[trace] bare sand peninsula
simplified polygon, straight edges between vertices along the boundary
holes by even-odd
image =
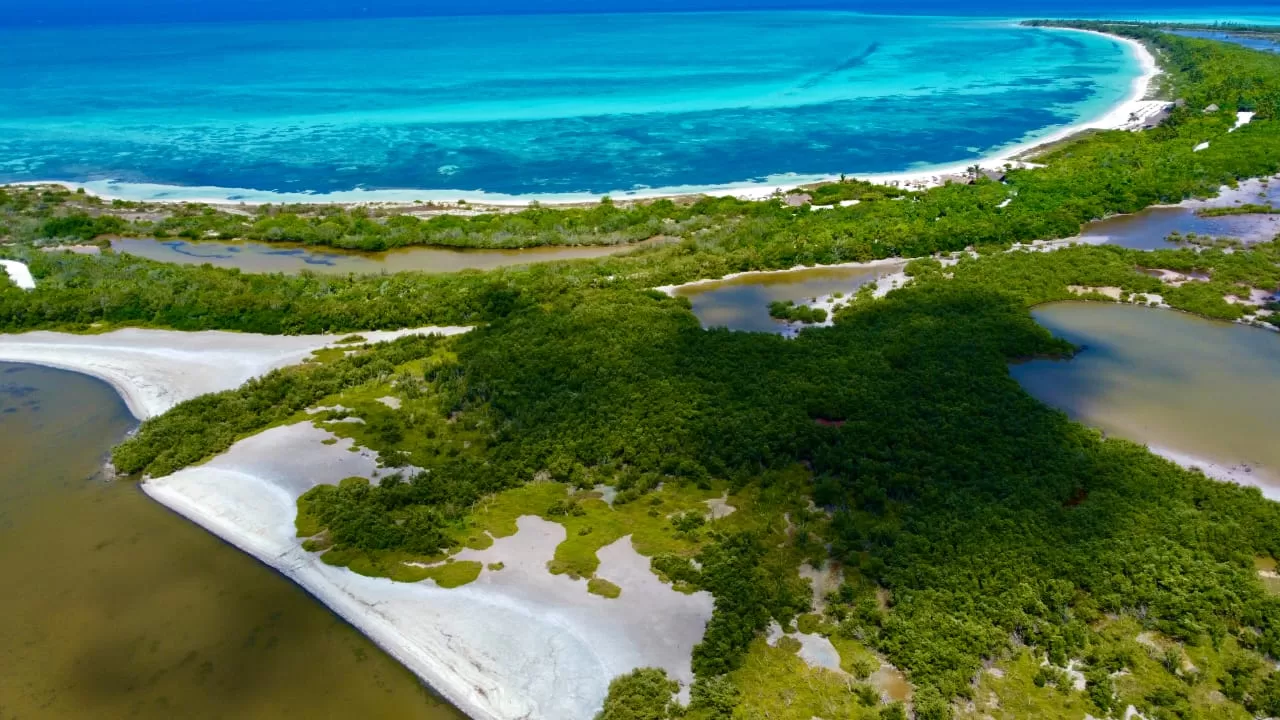
[[[621,596],[612,600],[588,593],[585,581],[548,573],[546,565],[566,535],[563,526],[530,516],[520,518],[516,535],[498,539],[486,551],[462,551],[455,558],[487,564],[476,582],[446,590],[431,582],[405,583],[362,576],[343,568],[329,566],[301,547],[293,522],[297,497],[318,483],[335,483],[348,476],[377,477],[376,456],[366,451],[352,452],[350,439],[324,445],[333,435],[306,422],[269,430],[235,444],[228,452],[200,466],[144,483],[147,494],[285,574],[362,631],[462,710],[478,720],[515,720],[525,718],[589,719],[599,709],[611,678],[640,666],[660,666],[687,685],[691,681],[690,654],[712,612],[712,598],[708,593],[680,594],[660,582],[626,537],[599,551],[600,573],[623,588]]]
[[[108,382],[120,392],[134,416],[144,420],[198,395],[235,388],[252,378],[276,368],[299,363],[316,350],[335,344],[343,335],[273,336],[213,331],[185,332],[141,329],[124,329],[97,335],[81,335],[41,331],[14,335],[0,335],[0,360],[31,363],[84,373]],[[449,335],[467,331],[466,327],[441,327],[412,330],[362,333],[370,343],[412,334],[436,333]]]

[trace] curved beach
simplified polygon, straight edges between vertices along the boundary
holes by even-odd
[[[707,184],[655,183],[655,188],[640,185],[609,191],[511,191],[478,183],[487,190],[466,189],[466,184],[448,189],[390,185],[380,189],[368,189],[358,184],[352,189],[294,191],[282,187],[264,191],[247,185],[165,184],[150,182],[120,182],[106,179],[71,183],[52,181],[111,199],[140,200],[159,202],[256,203],[281,202],[356,204],[373,203],[405,204],[419,202],[453,204],[461,200],[473,205],[500,207],[524,206],[533,201],[545,204],[567,204],[597,201],[601,195],[632,200],[698,194],[759,199],[798,185],[836,180],[839,174],[809,174],[789,172],[767,175],[762,179]],[[912,167],[890,172],[869,172],[846,159],[835,164],[850,163],[845,173],[850,177],[920,188],[945,182],[944,175],[960,173],[975,163],[990,169],[1018,163],[1018,158],[1032,149],[1090,129],[1121,129],[1138,127],[1164,109],[1165,103],[1145,99],[1158,72],[1156,60],[1140,42],[1099,33],[1055,28],[1035,31],[1062,36],[1090,34],[1122,46],[1139,71],[1129,82],[1128,91],[1121,100],[1099,113],[1096,107],[1075,107],[1082,116],[1076,122],[1061,126],[1049,125],[1028,131],[1025,124],[1008,128],[1009,137],[999,138],[988,135],[972,141],[973,155],[963,160]],[[917,95],[904,87],[896,112],[916,119],[942,112],[937,100],[929,95]],[[839,139],[831,149],[833,159],[841,148],[859,145],[857,135]],[[1028,28],[1011,29],[1008,24],[993,26],[1000,32],[1033,32]],[[1050,107],[1026,107],[1029,114],[1049,112]],[[442,166],[441,173],[448,177],[453,171]],[[984,155],[979,147],[993,148]],[[758,100],[771,101],[767,93]]]

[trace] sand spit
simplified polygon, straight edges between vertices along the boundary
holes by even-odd
[[[10,281],[14,283],[19,289],[29,290],[35,288],[35,281],[27,265],[19,261],[7,260],[0,260],[0,267],[3,267]]]
[[[545,566],[566,534],[563,526],[529,516],[518,519],[518,534],[497,540],[488,550],[459,552],[457,559],[504,563],[501,570],[484,570],[476,581],[456,589],[441,589],[432,582],[398,583],[326,565],[301,547],[293,523],[297,497],[314,485],[374,473],[376,457],[349,451],[349,440],[323,445],[331,435],[307,422],[273,429],[240,442],[210,462],[146,482],[142,487],[150,496],[285,574],[363,632],[462,710],[478,720],[516,720],[546,718],[589,720],[600,707],[611,678],[639,666],[660,666],[686,684],[691,681],[690,654],[712,612],[712,598],[705,591],[685,596],[660,583],[626,537],[599,551],[599,575],[622,587],[622,596],[611,600],[587,593],[586,582],[549,574]]]
[[[187,332],[141,329],[124,329],[98,335],[81,335],[43,331],[0,336],[0,360],[31,363],[84,373],[102,379],[116,388],[135,417],[145,419],[158,415],[179,403],[202,394],[230,389],[273,369],[299,363],[314,351],[334,344],[343,335],[273,336],[213,331]],[[456,334],[468,330],[464,327],[442,327],[411,330],[363,333],[371,343],[411,334]]]

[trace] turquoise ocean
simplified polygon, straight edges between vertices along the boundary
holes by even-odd
[[[361,197],[410,200],[519,196],[557,199],[654,189],[734,186],[793,173],[795,180],[845,173],[877,173],[968,161],[1104,113],[1127,96],[1139,66],[1130,49],[1107,38],[1072,32],[1030,29],[991,19],[872,16],[848,11],[772,11],[388,18],[0,28],[0,182],[59,180],[126,198],[186,197],[269,200],[313,194],[340,200],[351,190],[377,191]]]

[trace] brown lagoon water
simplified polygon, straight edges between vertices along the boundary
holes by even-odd
[[[0,363],[0,563],[7,575],[0,595],[0,718],[303,718],[415,718],[421,720],[461,720],[465,717],[433,696],[413,675],[292,583],[147,498],[132,482],[106,482],[99,472],[106,452],[136,424],[117,394],[106,384],[83,375],[32,366]]]
[[[730,279],[680,286],[675,289],[675,295],[690,299],[693,311],[704,327],[726,327],[732,330],[746,331],[783,332],[788,324],[769,316],[768,306],[771,302],[790,300],[798,303],[828,296],[838,292],[848,296],[867,283],[901,270],[900,264],[886,264],[873,267],[831,267],[745,275]]]
[[[597,246],[553,246],[509,250],[497,249],[454,249],[438,247],[410,247],[382,253],[341,252],[330,249],[246,241],[224,242],[211,241],[161,240],[146,238],[113,238],[111,242],[113,250],[164,262],[238,268],[245,272],[260,273],[278,272],[295,273],[307,270],[314,272],[339,274],[414,271],[441,273],[472,269],[488,270],[500,267],[550,261],[597,258],[628,251],[650,243]]]
[[[1275,442],[1275,428],[1280,426],[1280,334],[1271,331],[1213,321],[1178,312],[1117,304],[1068,302],[1046,305],[1034,310],[1035,319],[1055,334],[1085,347],[1074,359],[1063,361],[1037,360],[1011,366],[1011,374],[1035,397],[1068,413],[1074,419],[1121,437],[1229,466],[1245,464],[1253,468],[1249,476],[1271,497],[1280,499],[1280,443]]]

